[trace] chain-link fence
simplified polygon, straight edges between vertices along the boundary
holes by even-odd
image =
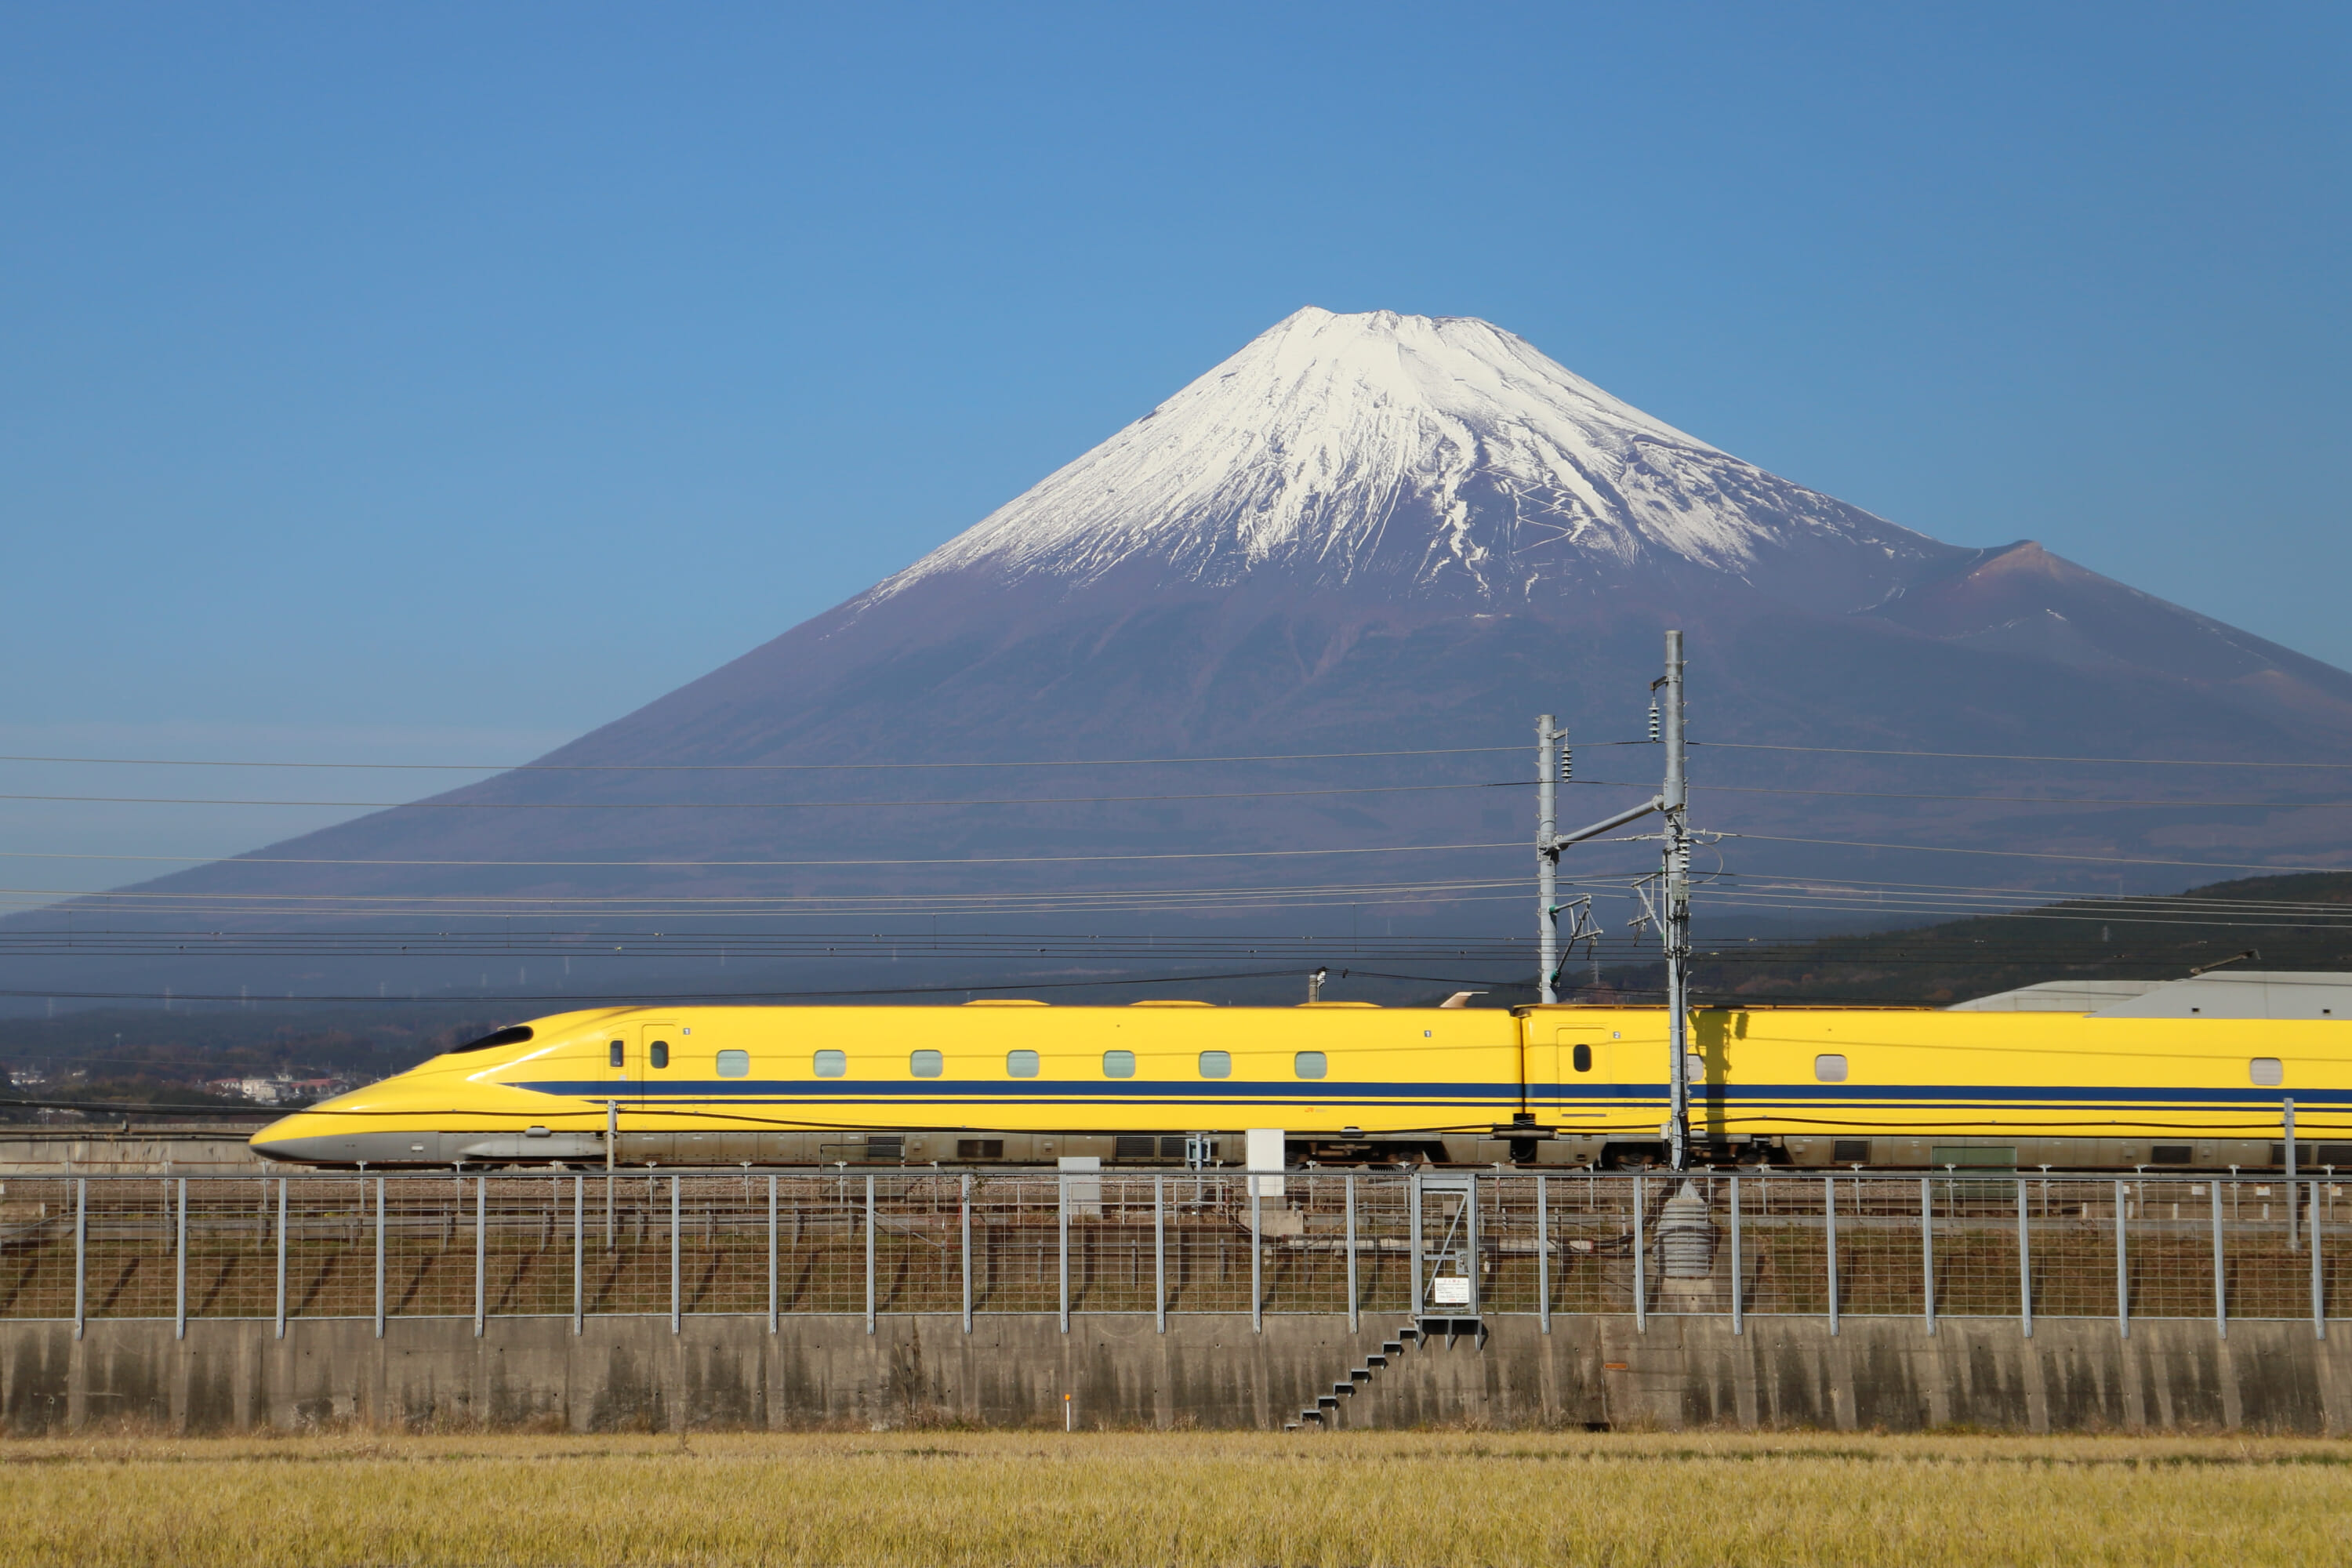
[[[2352,1255],[2352,1207],[2333,1178],[2033,1175],[1977,1170],[1922,1175],[1763,1172],[1694,1173],[1317,1171],[1259,1178],[1226,1172],[866,1172],[830,1170],[495,1174],[11,1178],[0,1185],[0,1319],[253,1319],[666,1315],[963,1313],[1310,1313],[1378,1317],[1581,1313],[1850,1316],[2089,1317],[2325,1320],[2337,1310]]]

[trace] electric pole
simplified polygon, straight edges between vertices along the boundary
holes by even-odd
[[[1559,966],[1559,940],[1556,900],[1559,847],[1557,844],[1557,797],[1554,715],[1543,714],[1537,721],[1538,813],[1537,868],[1538,889],[1539,1003],[1551,1004],[1558,1000],[1553,981]]]
[[[1670,1121],[1665,1131],[1671,1168],[1679,1171],[1688,1168],[1690,1135],[1687,1060],[1688,963],[1690,955],[1689,858],[1685,742],[1682,634],[1678,628],[1664,632],[1665,670],[1658,684],[1664,688],[1661,736],[1664,752],[1664,775],[1659,803],[1664,820],[1663,863],[1664,904],[1662,931],[1665,951],[1669,1020]]]
[[[1655,811],[1664,816],[1661,931],[1665,951],[1667,979],[1670,1117],[1663,1131],[1672,1170],[1686,1170],[1690,1156],[1688,1055],[1688,971],[1691,953],[1689,881],[1690,862],[1681,630],[1669,628],[1664,635],[1664,674],[1651,685],[1654,693],[1664,690],[1663,700],[1652,707],[1653,738],[1664,746],[1664,778],[1661,792],[1651,800],[1569,834],[1557,831],[1558,744],[1566,732],[1554,728],[1554,715],[1539,715],[1537,723],[1538,784],[1538,868],[1540,1002],[1556,1003],[1555,976],[1559,966],[1557,897],[1557,862],[1563,848],[1628,825]]]

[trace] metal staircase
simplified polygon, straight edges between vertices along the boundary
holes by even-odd
[[[1425,1316],[1403,1326],[1376,1352],[1367,1354],[1360,1364],[1349,1369],[1344,1381],[1334,1382],[1328,1394],[1318,1394],[1314,1405],[1301,1409],[1297,1419],[1284,1423],[1284,1431],[1298,1431],[1309,1426],[1327,1430],[1335,1426],[1341,1400],[1349,1400],[1402,1358],[1408,1346],[1424,1348],[1440,1336],[1449,1347],[1459,1338],[1468,1336],[1482,1348],[1487,1332],[1481,1319],[1460,1316]]]
[[[1488,1335],[1478,1303],[1481,1258],[1475,1183],[1468,1175],[1447,1173],[1414,1173],[1408,1201],[1412,1318],[1370,1355],[1283,1427],[1286,1431],[1335,1426],[1341,1401],[1350,1399],[1401,1356],[1408,1345],[1423,1348],[1441,1335],[1448,1348],[1467,1335],[1482,1349]],[[1445,1227],[1433,1248],[1427,1243],[1427,1200],[1437,1198]]]

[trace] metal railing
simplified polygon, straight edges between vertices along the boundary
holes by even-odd
[[[2305,1319],[2324,1337],[2352,1258],[2352,1205],[2331,1176],[2098,1177],[1953,1170],[1924,1176],[1747,1171],[1698,1173],[1318,1171],[1255,1177],[1230,1172],[868,1171],[830,1170],[160,1177],[12,1177],[0,1185],[0,1320],[172,1319],[289,1321],[471,1317],[478,1333],[496,1317],[667,1315],[675,1330],[690,1315],[863,1315],[921,1313],[1073,1315],[1216,1313],[1413,1316],[1593,1313],[1722,1315],[1738,1332],[1750,1316],[1916,1316],[1931,1330],[1939,1317],[2112,1318],[2126,1335],[2135,1319]]]

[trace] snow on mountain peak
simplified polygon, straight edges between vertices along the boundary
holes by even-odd
[[[1270,566],[1339,584],[1374,574],[1405,579],[1410,588],[1464,587],[1486,597],[1528,591],[1542,577],[1674,558],[1739,573],[1765,542],[1794,534],[1895,535],[1935,549],[1930,542],[1769,475],[1634,408],[1549,359],[1520,338],[1475,318],[1333,312],[1311,306],[1290,315],[1159,406],[866,595],[870,604],[938,574],[977,573],[1006,580],[1049,575],[1082,584],[1141,562],[1174,580],[1223,584]]]

